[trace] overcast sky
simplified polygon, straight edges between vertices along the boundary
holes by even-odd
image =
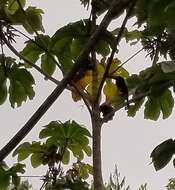
[[[160,119],[156,122],[144,119],[142,110],[139,112],[135,118],[128,118],[125,111],[121,109],[115,116],[114,120],[104,125],[103,130],[102,150],[103,164],[103,174],[106,181],[108,180],[109,175],[114,169],[116,163],[122,176],[126,176],[127,182],[131,187],[132,190],[138,189],[139,184],[148,183],[149,190],[164,190],[169,178],[173,177],[175,171],[172,165],[172,163],[159,172],[155,172],[153,166],[149,164],[151,161],[149,156],[154,147],[161,142],[169,138],[174,138],[175,127],[174,126],[174,112],[170,118],[164,121]],[[28,119],[31,115],[50,93],[54,89],[55,85],[48,81],[44,82],[42,78],[37,76],[36,81],[36,95],[33,101],[29,101],[19,108],[15,109],[11,109],[9,102],[7,102],[0,107],[1,125],[1,136],[0,143],[1,147],[8,142],[9,138],[13,136]],[[54,0],[28,0],[29,4],[35,5],[42,8],[45,12],[44,19],[44,25],[46,29],[46,34],[53,35],[56,30],[62,26],[71,22],[77,21],[81,18],[88,18],[89,14],[80,4],[79,0],[66,0],[62,1]],[[65,91],[52,107],[38,123],[30,134],[26,137],[24,141],[32,140],[36,140],[41,126],[46,124],[53,120],[60,120],[65,121],[71,119],[75,120],[82,124],[86,125],[89,129],[91,128],[90,119],[86,109],[82,102],[78,103],[74,103],[69,92]],[[150,64],[150,60],[145,60],[144,54],[140,54],[138,57],[129,62],[126,68],[131,73],[135,73]],[[127,46],[121,46],[119,58],[124,61],[131,55],[137,51],[140,47],[137,47],[137,50],[133,48],[127,49]],[[27,174],[32,175],[36,174],[43,175],[42,168],[33,172],[33,170],[28,169]],[[118,27],[117,22],[113,22],[111,27]],[[36,188],[38,183],[38,180],[33,180]],[[10,164],[11,157],[7,159]],[[18,48],[22,47],[18,43]]]

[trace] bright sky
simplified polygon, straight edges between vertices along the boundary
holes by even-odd
[[[116,163],[122,176],[126,176],[127,184],[130,185],[132,190],[138,189],[139,185],[147,182],[150,190],[164,190],[169,178],[174,177],[174,169],[172,164],[160,171],[155,173],[153,166],[149,165],[150,161],[150,153],[157,144],[169,138],[173,138],[173,134],[175,131],[173,113],[170,118],[164,121],[160,119],[156,122],[144,120],[142,111],[139,112],[135,118],[128,118],[125,111],[122,110],[115,114],[115,119],[111,122],[107,123],[103,128],[102,152],[103,160],[103,174],[106,181],[108,180],[110,172],[113,171]],[[31,115],[50,93],[54,89],[55,85],[50,82],[44,82],[41,77],[36,77],[36,95],[33,101],[29,101],[21,107],[16,109],[11,109],[9,102],[6,103],[0,107],[1,123],[1,137],[0,141],[1,147],[16,133],[29,118]],[[49,0],[28,0],[28,2],[42,8],[45,12],[44,19],[44,23],[46,30],[46,34],[52,35],[59,28],[70,22],[76,21],[82,18],[88,18],[89,15],[86,11],[80,4],[79,0],[63,0],[65,1]],[[70,119],[74,119],[80,123],[85,125],[90,129],[91,126],[89,117],[85,107],[82,107],[83,103],[74,103],[71,99],[70,93],[65,91],[61,96],[35,127],[33,131],[23,141],[36,140],[41,126],[45,125],[52,120],[60,120],[65,121]],[[140,54],[137,58],[133,59],[126,67],[130,73],[137,72],[151,63],[145,59],[144,54]],[[133,48],[129,49],[125,46],[121,46],[119,58],[124,61],[131,55],[137,51]],[[27,175],[43,175],[43,168],[36,170],[27,169]],[[38,179],[33,180],[34,187],[38,188]],[[112,23],[113,27],[118,27],[116,23]],[[11,163],[11,158],[9,155],[8,162]],[[22,46],[18,45],[19,49]]]

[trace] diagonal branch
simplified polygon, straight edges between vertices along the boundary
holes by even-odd
[[[102,33],[103,33],[110,23],[114,16],[119,16],[123,10],[127,7],[130,2],[130,0],[113,0],[111,4],[111,6],[109,10],[103,19],[101,23],[97,29],[90,38],[87,44],[83,50],[78,57],[73,67],[67,75],[62,79],[60,83],[54,90],[47,98],[34,114],[31,117],[27,122],[17,133],[0,151],[0,161],[1,161],[7,157],[8,155],[22,140],[33,128],[51,106],[56,100],[64,90],[71,81],[75,75],[76,73],[83,64],[83,60],[86,59],[89,54],[95,47],[100,38]]]
[[[2,33],[1,35],[0,33],[1,37],[1,38],[10,50],[18,57],[23,60],[38,71],[48,79],[53,82],[57,85],[61,84],[59,83],[61,82],[57,80],[46,73],[39,67],[31,62],[18,52],[9,42]],[[74,85],[72,85],[75,89],[81,96],[86,105],[87,105],[87,98],[88,100],[89,98],[88,94],[84,93],[85,92],[80,92],[78,88]],[[67,86],[66,88],[71,91],[72,91],[72,87],[71,86]],[[87,106],[88,110],[90,111],[89,107]]]

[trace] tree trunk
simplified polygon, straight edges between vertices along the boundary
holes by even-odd
[[[101,161],[101,128],[102,124],[101,124],[99,112],[95,110],[92,110],[92,126],[93,144],[93,171],[94,185],[94,189],[97,190],[102,190],[103,188],[102,168]]]

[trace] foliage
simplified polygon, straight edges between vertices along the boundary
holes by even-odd
[[[175,148],[175,143],[172,139],[168,139],[157,146],[155,148],[152,152],[151,155],[152,161],[156,170],[159,170],[166,166],[168,164],[172,157],[175,153],[174,146]],[[173,161],[173,163],[174,165],[175,161]]]
[[[40,166],[47,165],[48,169],[44,178],[43,186],[47,189],[88,189],[89,185],[86,181],[91,174],[95,176],[102,176],[102,174],[95,175],[96,171],[95,168],[102,168],[98,165],[101,158],[100,151],[97,151],[100,144],[101,139],[95,139],[101,135],[93,133],[101,130],[103,124],[113,119],[115,112],[125,107],[129,116],[134,117],[141,107],[144,109],[144,118],[156,121],[161,117],[166,120],[171,114],[174,106],[175,72],[174,59],[175,61],[175,24],[174,20],[175,14],[175,2],[171,0],[166,1],[162,0],[151,1],[151,0],[126,1],[98,0],[80,0],[81,4],[88,9],[91,8],[91,16],[87,19],[81,19],[57,29],[53,36],[48,36],[45,32],[42,22],[43,9],[32,6],[27,6],[26,0],[0,0],[0,44],[1,48],[0,61],[0,105],[9,99],[12,108],[21,106],[28,99],[32,100],[35,96],[34,87],[35,81],[30,70],[35,69],[41,73],[46,80],[50,80],[58,85],[55,91],[51,94],[25,126],[27,128],[23,137],[28,133],[66,87],[71,92],[72,98],[75,102],[83,100],[87,107],[91,117],[92,123],[93,135],[85,128],[75,121],[67,121],[63,123],[60,121],[52,121],[41,130],[39,135],[40,141],[26,142],[22,144],[14,151],[13,156],[18,156],[18,161],[20,162],[29,157],[33,168]],[[136,55],[136,54],[126,61],[122,63],[117,54],[121,39],[124,39],[126,43],[133,46],[139,43],[145,51],[152,61],[152,66],[141,71],[137,74],[131,73],[125,68],[125,64]],[[158,170],[166,166],[171,159],[174,153],[174,140],[170,139],[158,145],[152,152],[151,156],[155,169]],[[10,168],[7,167],[2,163],[0,167],[0,189],[6,189],[11,182],[15,189],[20,185],[20,178],[17,173],[24,173],[24,165],[19,163]],[[106,189],[129,189],[129,186],[125,187],[125,177],[120,183],[118,173],[116,169],[115,174],[116,178],[111,177]],[[112,31],[107,30],[107,27],[113,19],[118,19],[125,11],[126,13],[122,26],[114,28]],[[89,142],[89,137],[93,142],[93,148],[94,156],[99,158],[93,166],[83,162],[85,156],[91,156],[92,152]],[[16,50],[13,44],[17,42],[18,38],[23,36],[27,39],[24,46],[20,52]],[[76,161],[65,173],[61,164],[69,164],[71,161],[71,154]],[[126,25],[127,20],[135,17],[137,20],[134,27],[128,28]],[[11,57],[6,55],[5,47],[8,47],[17,57]],[[58,82],[58,77],[54,78],[57,71],[61,71],[63,79]],[[103,188],[96,185],[98,180],[94,177],[94,184],[95,188]],[[98,25],[98,19],[102,17],[107,12],[102,22]],[[147,188],[146,184],[140,187],[140,190]],[[164,60],[159,62],[160,56],[163,56]],[[23,33],[21,28],[26,31]]]
[[[16,60],[11,57],[4,57],[1,53],[0,58],[0,85],[1,89],[0,94],[0,104],[3,104],[7,98],[8,92],[9,94],[9,99],[12,107],[15,107],[15,104],[17,104],[17,106],[21,106],[22,102],[27,100],[27,98],[32,99],[34,99],[33,98],[35,94],[33,88],[34,83],[34,79],[32,76],[29,71],[28,71],[17,63],[14,61]],[[10,85],[7,84],[7,79],[9,80],[10,84]]]
[[[64,123],[62,123],[59,121],[53,121],[47,125],[41,130],[40,135],[39,134],[40,139],[47,138],[45,142],[34,142],[30,143],[26,142],[22,144],[14,151],[13,156],[19,155],[18,156],[18,161],[21,161],[25,159],[30,156],[31,156],[31,163],[34,168],[35,168],[41,165],[46,165],[46,164],[51,167],[52,166],[56,163],[62,162],[64,164],[68,164],[70,161],[70,151],[78,160],[82,160],[84,157],[84,153],[85,153],[89,156],[91,156],[91,149],[89,145],[89,142],[88,137],[92,137],[91,136],[88,130],[80,125],[74,121],[68,121]]]
[[[124,176],[120,181],[120,173],[118,171],[117,166],[115,166],[115,170],[113,175],[110,175],[110,179],[105,189],[108,190],[129,190],[130,188],[130,187],[126,185],[125,181],[126,181]]]
[[[18,176],[18,172],[19,173],[23,174],[25,171],[24,169],[25,165],[23,164],[18,163],[13,165],[11,168],[8,168],[8,167],[3,161],[0,166],[0,188],[1,190],[5,190],[9,185],[11,183],[16,187],[18,187],[20,184],[20,177]]]
[[[169,179],[169,182],[167,186],[166,185],[167,189],[168,190],[174,190],[175,188],[175,179],[174,178],[170,178],[172,179]]]

